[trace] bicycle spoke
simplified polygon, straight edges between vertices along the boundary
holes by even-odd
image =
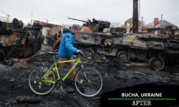
[[[100,77],[96,77],[96,78],[94,77],[90,80],[92,81],[93,80],[97,80],[98,79],[99,82]]]
[[[94,74],[92,72],[89,79],[91,79],[89,80],[96,78],[92,75]],[[95,71],[95,74],[93,75],[98,75]],[[93,70],[93,72],[94,72],[94,71]]]
[[[88,91],[90,95],[90,84],[88,82]]]
[[[40,78],[40,73],[37,73],[37,71],[40,72],[42,70],[38,69],[40,70],[35,71]]]
[[[88,83],[87,82],[83,82],[83,84],[81,85],[76,85],[79,86],[84,86]]]
[[[93,73],[91,71],[90,73],[87,69],[84,73],[85,73],[88,80],[90,79],[90,75]]]
[[[79,87],[83,87],[88,83],[86,83],[82,85],[79,85]]]
[[[95,89],[97,91],[99,90],[95,87],[93,87],[90,83],[91,88]]]
[[[91,82],[91,84],[101,84],[101,82]]]
[[[32,84],[32,87],[36,87],[36,85],[34,84]]]
[[[82,85],[76,86],[80,89],[84,89],[84,86],[88,83],[83,84],[85,85]]]
[[[90,78],[92,74],[92,73],[91,71],[90,74]]]
[[[101,84],[90,84],[99,89],[101,86]]]
[[[100,85],[93,84],[93,86],[99,89],[100,87]]]
[[[83,86],[87,88],[84,89],[84,93],[86,93],[88,89],[88,84],[86,84]]]
[[[89,94],[89,88],[87,86],[84,90],[84,94]]]
[[[91,79],[94,71],[92,70],[90,77],[90,79]]]
[[[81,79],[85,77],[79,74],[77,78],[79,79],[80,76]]]
[[[90,89],[91,91],[89,92],[94,93],[94,89],[92,85],[90,84],[89,84],[91,88]]]
[[[101,79],[91,79],[93,80],[89,80],[94,83],[98,83],[101,82]]]
[[[43,84],[41,90],[43,91],[41,92],[46,92],[47,88],[45,85],[46,84]]]
[[[37,90],[39,91],[40,89],[38,84],[37,88],[38,86]]]
[[[86,80],[85,75],[80,74],[82,75],[79,74],[77,78],[77,79],[81,78],[80,79]]]
[[[45,84],[43,84],[44,88],[42,88],[46,91],[47,90],[48,92],[48,88],[49,87],[45,86]]]

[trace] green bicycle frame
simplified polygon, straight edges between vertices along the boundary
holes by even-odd
[[[65,61],[55,62],[54,63],[51,67],[45,74],[41,79],[42,82],[46,82],[55,84],[56,82],[55,81],[47,80],[43,80],[55,65],[57,75],[58,77],[59,80],[60,78],[59,73],[57,68],[57,64],[59,64],[71,62],[75,62],[76,61],[75,65],[73,66],[63,78],[62,81],[65,81],[66,78],[72,71],[76,66],[77,65],[80,63],[81,63],[81,62],[80,58],[77,59]]]

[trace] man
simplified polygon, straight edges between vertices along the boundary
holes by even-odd
[[[62,61],[73,60],[73,52],[74,54],[79,53],[80,53],[81,55],[82,51],[77,49],[74,47],[73,46],[74,42],[73,35],[77,35],[75,34],[77,33],[79,28],[78,25],[74,24],[73,24],[71,28],[71,30],[70,30],[66,28],[63,29],[63,34],[61,38],[60,44],[58,52],[59,60],[57,61]],[[74,77],[76,73],[76,69],[75,67],[71,73],[72,82],[74,79]],[[53,76],[51,70],[44,79],[49,79]],[[75,64],[75,62],[71,62],[67,63],[70,67],[71,69]],[[59,64],[58,67],[58,71],[59,71],[63,68],[64,64]],[[53,70],[56,74],[56,69],[54,68],[53,69]],[[78,81],[76,82],[80,84],[80,81]]]

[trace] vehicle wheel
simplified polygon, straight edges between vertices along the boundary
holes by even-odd
[[[4,61],[5,57],[5,53],[1,50],[0,51],[0,62],[3,61]]]
[[[36,94],[41,95],[45,95],[51,92],[53,89],[55,85],[56,84],[50,83],[46,83],[41,81],[41,79],[48,70],[50,68],[43,66],[41,66],[36,68],[30,73],[29,78],[29,86],[32,91]],[[55,81],[56,80],[54,72],[52,71],[53,76],[52,76],[50,80],[53,81]]]
[[[92,68],[87,68],[83,70],[80,70],[80,71],[76,73],[74,80],[75,87],[78,92],[83,96],[87,97],[91,97],[95,96],[100,93],[101,89],[102,91],[103,84],[103,80],[101,74],[96,70]],[[80,81],[82,84],[77,83],[76,80]]]
[[[128,55],[129,54],[123,51],[121,51],[117,53],[117,57],[120,63],[121,61],[121,63],[128,62],[130,58],[130,56]]]
[[[101,59],[102,58],[102,54],[98,52],[95,52],[94,57],[94,59]]]
[[[165,66],[165,64],[163,60],[159,58],[151,58],[149,61],[149,65],[152,69],[157,71],[162,70]]]
[[[94,55],[94,51],[90,48],[86,48],[84,51],[84,56],[87,57],[93,57]]]

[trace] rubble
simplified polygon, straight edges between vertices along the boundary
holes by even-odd
[[[146,75],[146,74],[139,72],[135,71],[136,74]]]
[[[47,66],[53,63],[53,60],[48,62],[45,61],[46,60],[52,59],[52,56],[57,53],[52,51],[46,52],[43,50],[34,55],[33,58],[39,60],[43,59],[44,61],[40,62],[41,61],[33,62],[29,62],[31,58],[30,57],[27,61],[28,65],[24,65],[19,68],[13,68],[6,70],[9,72],[6,72],[1,69],[0,72],[1,76],[0,81],[3,84],[0,84],[0,102],[3,102],[3,105],[7,103],[10,106],[26,106],[24,105],[37,107],[46,106],[51,106],[53,105],[55,107],[60,105],[60,106],[64,105],[69,106],[77,106],[81,107],[82,103],[84,102],[90,106],[97,106],[99,103],[99,96],[97,96],[93,98],[85,98],[80,96],[76,91],[73,93],[67,93],[63,94],[60,88],[56,89],[46,96],[36,96],[30,89],[27,83],[28,81],[28,77],[30,73],[35,67],[40,66]],[[123,70],[119,69],[117,65],[112,61],[107,58],[107,60],[108,60],[114,63],[115,64],[113,64],[109,62],[105,62],[101,60],[97,60],[91,59],[89,60],[82,56],[81,57],[82,63],[84,63],[84,66],[89,67],[94,67],[94,62],[97,63],[98,69],[102,75],[104,79],[104,86],[102,92],[106,92],[115,90],[117,88],[129,87],[130,86],[140,84],[153,83],[174,84],[178,84],[179,82],[178,76],[172,75],[172,77],[168,77],[168,74],[170,70],[168,71],[161,71],[159,76],[158,73],[155,73],[145,66],[139,67],[133,66],[129,66],[128,69]],[[31,103],[27,98],[28,97],[30,97],[42,99],[44,100],[36,103]],[[73,87],[71,83],[70,76],[65,83],[66,84],[64,88],[64,90],[68,89],[69,87]],[[16,101],[16,96],[21,96],[21,98],[26,98],[23,103],[19,102],[15,103],[11,103],[15,100]],[[69,67],[68,66],[64,66],[64,67],[60,72],[61,75],[65,74]],[[134,69],[136,72],[140,72],[140,75],[134,75]],[[15,65],[19,65],[16,63],[21,63],[23,62],[19,61],[13,63],[15,63]],[[76,67],[77,71],[78,71],[80,67],[78,66]],[[14,98],[13,101],[9,101],[10,98]],[[147,74],[144,76],[139,76],[143,74]],[[4,101],[3,99],[8,99],[8,101]],[[164,77],[160,75],[162,75],[167,75]],[[75,54],[73,58],[76,58]],[[174,72],[177,73],[178,71]],[[46,55],[46,57],[43,56]],[[102,65],[105,64],[107,65]],[[110,84],[113,83],[112,85]]]
[[[28,96],[19,96],[15,98],[18,103],[36,103],[42,101],[42,99],[36,97]]]

